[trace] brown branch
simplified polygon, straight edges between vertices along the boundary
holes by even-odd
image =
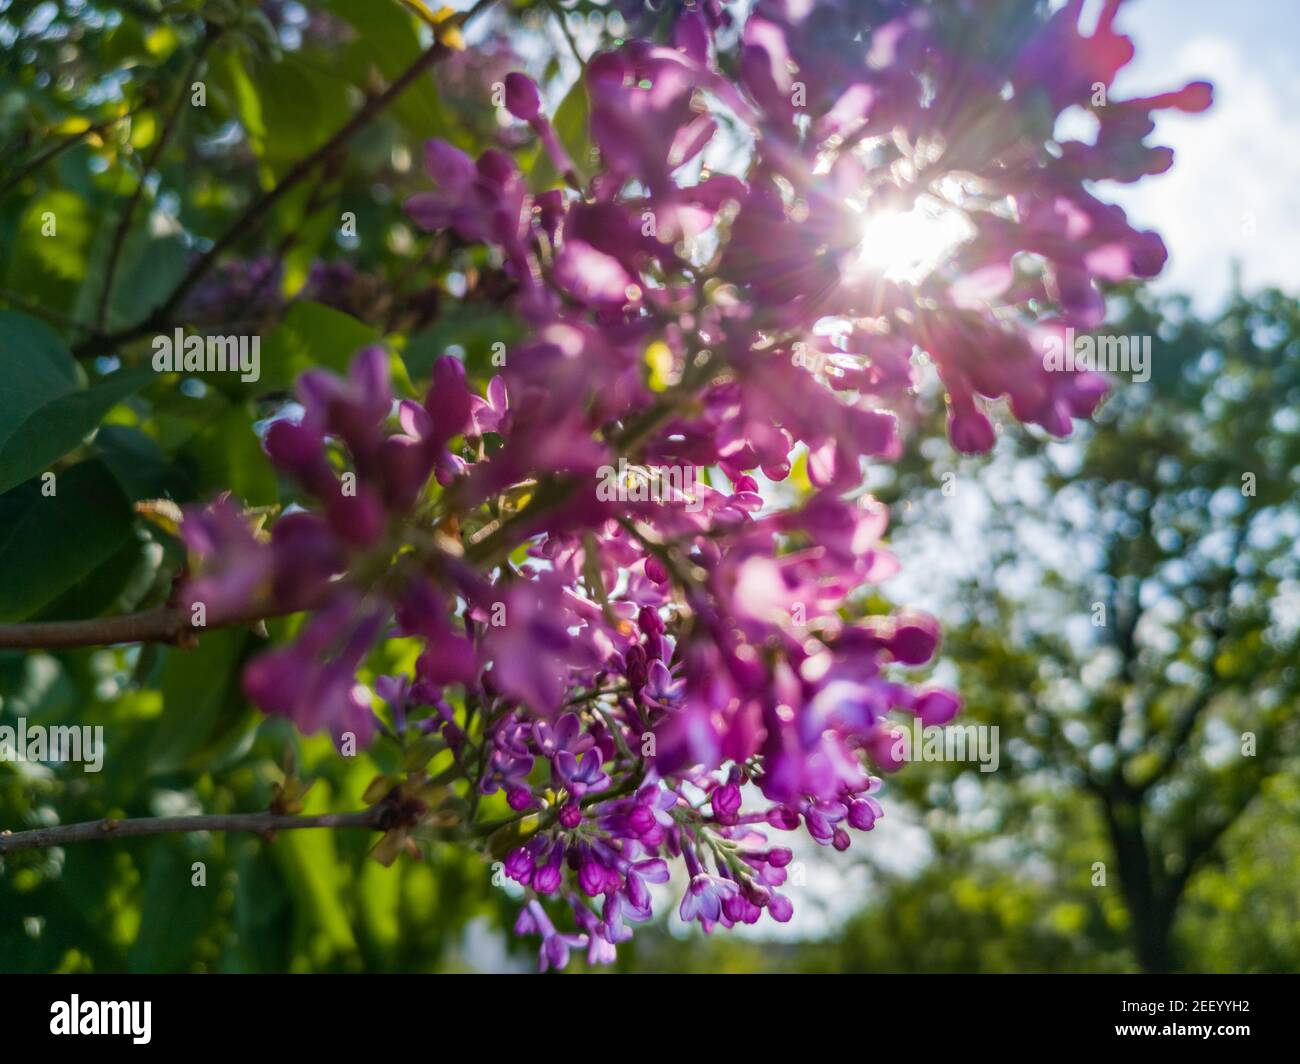
[[[122,643],[175,641],[189,626],[186,612],[178,607],[163,606],[134,614],[69,621],[53,621],[0,625],[0,649],[23,648],[58,648],[112,645]]]
[[[1237,526],[1223,587],[1218,589],[1226,619],[1221,623],[1211,618],[1209,625],[1210,647],[1201,665],[1203,687],[1174,719],[1173,725],[1154,766],[1137,786],[1139,793],[1149,789],[1168,775],[1187,745],[1199,720],[1216,696],[1228,689],[1231,685],[1220,682],[1216,669],[1217,658],[1228,634],[1226,617],[1237,578],[1236,563],[1247,530],[1245,526]]]
[[[0,832],[0,856],[24,850],[49,848],[76,842],[204,831],[242,832],[265,835],[274,831],[324,827],[380,830],[380,818],[386,810],[381,806],[361,811],[303,816],[263,812],[257,813],[198,815],[115,820],[109,819],[16,832]]]
[[[315,828],[356,828],[383,832],[402,825],[392,822],[393,808],[383,802],[366,810],[305,816],[267,812],[232,814],[205,814],[182,816],[126,819],[107,819],[14,832],[0,830],[0,857],[24,850],[49,848],[78,842],[206,831],[239,832],[268,836],[276,831]],[[619,798],[638,790],[644,778],[644,770],[610,790],[585,796],[579,803],[583,809]],[[502,828],[537,814],[525,811],[500,820],[466,825],[465,830],[470,838],[485,838]],[[549,827],[560,815],[559,805],[541,813],[539,829]]]
[[[0,301],[15,307],[22,312],[41,319],[59,327],[87,333],[93,331],[90,327],[80,322],[73,317],[45,307],[38,302],[30,299],[20,293],[4,288],[0,288]]]
[[[1241,819],[1262,790],[1265,773],[1256,771],[1231,799],[1225,811],[1210,819],[1187,836],[1180,858],[1182,863],[1166,878],[1164,899],[1171,907],[1178,902],[1191,878],[1214,851],[1228,830]]]
[[[126,643],[176,643],[186,636],[196,637],[204,631],[253,623],[315,608],[319,603],[315,599],[282,606],[258,606],[230,616],[212,619],[204,626],[190,624],[188,611],[180,607],[165,605],[131,614],[66,621],[39,621],[0,625],[0,649],[50,649],[116,645]]]
[[[117,274],[127,236],[151,173],[159,161],[177,126],[191,86],[207,52],[220,33],[219,27],[208,24],[197,49],[186,68],[174,100],[164,119],[160,130],[144,161],[139,179],[116,227],[110,247],[95,317],[95,330],[101,333],[105,327]]]
[[[126,819],[107,819],[14,832],[0,830],[0,857],[25,850],[50,848],[79,842],[207,831],[238,832],[265,836],[278,831],[318,828],[386,830],[385,820],[392,811],[382,803],[369,809],[351,812],[308,815],[279,814],[268,812],[233,814],[205,814],[182,816]],[[639,775],[608,791],[584,797],[579,804],[584,808],[633,793],[642,782]],[[485,837],[532,814],[526,811],[504,819],[472,826],[471,837]],[[547,826],[560,815],[558,805],[542,815]]]
[[[13,173],[0,184],[0,199],[26,178],[63,153],[93,135],[97,135],[115,124],[133,116],[138,108],[91,125],[85,129],[69,136],[44,149],[26,164]]]

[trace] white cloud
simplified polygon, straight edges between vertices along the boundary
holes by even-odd
[[[1293,73],[1285,80],[1270,77],[1252,64],[1240,45],[1207,35],[1192,39],[1162,65],[1162,83],[1173,89],[1193,78],[1208,76],[1215,85],[1215,105],[1201,116],[1162,112],[1151,143],[1167,144],[1176,150],[1173,170],[1132,187],[1106,187],[1105,192],[1126,208],[1136,226],[1160,230],[1171,250],[1170,262],[1159,283],[1163,289],[1191,292],[1202,309],[1212,309],[1229,291],[1232,260],[1240,260],[1246,289],[1267,285],[1300,289],[1300,269],[1296,265],[1296,251],[1300,244],[1300,213],[1294,207],[1300,178],[1300,75]]]

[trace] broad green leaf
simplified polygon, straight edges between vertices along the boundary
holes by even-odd
[[[217,491],[228,490],[248,505],[270,505],[278,502],[278,488],[274,470],[267,458],[250,416],[241,404],[223,404],[219,397],[213,397],[214,401],[205,405],[208,411],[198,431],[185,442],[180,460],[195,470],[195,485],[200,496],[205,497]]]
[[[414,19],[397,0],[329,0],[328,7],[335,14],[352,25],[358,34],[344,54],[341,64],[355,84],[365,84],[371,69],[377,70],[387,79],[394,79],[413,63],[423,50]],[[447,135],[447,123],[434,79],[428,76],[417,80],[393,104],[393,113],[408,132],[422,139]]]
[[[168,648],[160,682],[164,705],[162,716],[155,724],[147,757],[149,774],[163,774],[187,768],[194,770],[211,767],[213,753],[251,725],[254,719],[239,689],[239,665],[248,633],[244,628],[225,628],[202,633],[197,647],[191,650]]]
[[[163,973],[188,971],[195,960],[198,948],[217,916],[221,890],[212,878],[216,873],[211,854],[195,845],[194,839],[164,838],[153,841],[147,848],[142,910],[145,915],[129,954],[131,972]],[[206,866],[207,886],[192,886],[193,863],[201,859]]]
[[[146,48],[141,23],[129,19],[123,21],[108,33],[104,49],[100,56],[101,61],[111,67],[125,64],[146,54]]]
[[[282,62],[260,64],[254,75],[266,134],[261,154],[278,176],[325,143],[350,117],[351,110],[345,85],[327,66],[318,70],[312,62],[294,55],[287,55]]]
[[[53,496],[42,495],[42,483],[34,479],[0,496],[0,622],[22,621],[59,597],[119,551],[132,535],[133,516],[129,503],[112,474],[102,462],[88,460],[58,475]]]
[[[178,236],[137,240],[130,241],[127,250],[128,257],[114,287],[110,318],[112,324],[124,325],[143,320],[166,299],[187,267],[190,253]]]
[[[78,445],[96,428],[106,413],[120,401],[144,386],[150,379],[149,370],[126,370],[117,372],[86,390],[70,392],[31,412],[0,444],[0,491],[4,491],[42,471]],[[3,362],[0,358],[0,372],[4,372]]]
[[[280,323],[262,345],[262,391],[289,387],[299,374],[309,369],[323,367],[339,372],[344,372],[358,351],[380,339],[378,332],[347,314],[319,303],[301,301],[292,305]]]
[[[237,935],[232,948],[238,952],[236,965],[227,965],[239,971],[261,973],[283,972],[289,964],[292,923],[292,902],[281,872],[270,849],[258,840],[242,840],[236,861],[237,883],[235,889],[234,924]]]
[[[0,356],[6,359],[5,368],[24,368],[28,372],[6,380],[4,395],[8,401],[31,406],[33,401],[24,397],[29,393],[38,399],[48,393],[59,394],[79,384],[79,369],[66,345],[56,332],[39,319],[12,310],[0,310]]]
[[[57,335],[37,319],[11,311],[0,311],[0,378],[6,382],[0,393],[0,494],[42,472],[73,448],[97,427],[104,414],[125,397],[141,387],[152,377],[148,370],[122,370],[103,378],[88,388],[80,387],[80,370]]]
[[[133,535],[109,558],[57,599],[41,610],[35,620],[69,620],[93,617],[117,611],[113,608],[124,591],[138,574],[145,559],[145,541]]]
[[[172,235],[159,238],[151,235],[148,228],[149,207],[142,206],[138,211],[133,228],[125,240],[120,252],[111,300],[107,309],[106,324],[110,329],[128,326],[143,319],[163,302],[184,272],[191,255],[180,237]],[[99,225],[90,249],[86,276],[80,286],[70,315],[81,322],[96,320],[120,212],[126,209],[128,195],[124,194],[113,202],[112,209],[101,212]]]
[[[326,211],[321,211],[297,222],[294,230],[296,242],[285,256],[281,291],[286,298],[296,297],[310,277],[312,266],[318,261],[322,246],[338,223],[337,217]]]
[[[387,869],[368,859],[362,864],[358,888],[361,903],[359,907],[363,930],[376,946],[388,953],[396,946],[402,929],[400,914],[401,889],[405,868]]]
[[[94,216],[88,204],[73,192],[56,189],[44,193],[29,203],[20,223],[21,245],[9,251],[8,285],[20,291],[26,291],[33,264],[55,277],[66,281],[81,282],[86,278],[88,253],[96,228]]]
[[[168,499],[185,500],[192,497],[192,487],[183,475],[171,466],[155,439],[141,430],[127,425],[106,424],[97,432],[94,443],[94,453],[111,471],[132,503],[144,499]]]
[[[246,71],[238,54],[229,50],[224,57],[224,62],[217,67],[221,80],[227,88],[236,112],[248,138],[251,147],[256,154],[261,154],[267,133],[260,99],[256,87]]]
[[[520,337],[522,330],[518,318],[494,308],[458,304],[448,307],[433,327],[411,336],[401,354],[413,381],[427,383],[433,362],[439,357],[452,352],[450,348],[460,348],[467,367],[473,376],[492,376],[500,368],[492,363],[493,345],[500,343],[509,345]]]
[[[294,895],[296,913],[299,919],[297,952],[305,952],[312,966],[326,965],[340,954],[354,952],[356,945],[348,915],[341,899],[346,881],[346,871],[338,856],[333,832],[304,830],[283,833],[276,841],[275,854]]]

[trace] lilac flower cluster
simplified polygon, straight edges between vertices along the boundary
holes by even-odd
[[[282,265],[270,256],[253,259],[234,259],[222,262],[198,285],[184,303],[183,312],[186,319],[199,325],[212,324],[226,325],[241,321],[259,322],[273,319],[284,312],[287,303],[282,288]],[[363,312],[377,286],[377,279],[357,271],[347,261],[314,262],[296,298],[317,302],[354,315]]]
[[[214,621],[308,609],[298,640],[255,659],[243,678],[250,699],[302,728],[369,742],[378,728],[405,745],[420,736],[448,752],[472,799],[457,838],[502,850],[504,872],[527,892],[516,930],[541,937],[541,967],[563,967],[574,947],[603,963],[651,912],[651,887],[685,869],[679,916],[710,928],[792,915],[781,887],[792,853],[766,836],[798,829],[840,851],[881,817],[878,772],[898,770],[890,713],[943,725],[960,710],[955,694],[906,680],[936,654],[937,625],[917,612],[865,613],[862,590],[894,573],[883,507],[859,491],[864,461],[896,457],[915,388],[914,353],[927,353],[948,393],[951,442],[962,451],[988,451],[995,435],[984,405],[1004,396],[1014,417],[1063,435],[1105,391],[1096,374],[1048,372],[1033,348],[1038,332],[1099,324],[1102,282],[1157,272],[1164,247],[1089,190],[1098,179],[1132,180],[1168,166],[1167,152],[1144,145],[1153,108],[1208,106],[1207,86],[1145,100],[1095,102],[1132,53],[1107,2],[1092,36],[1080,35],[1075,0],[1001,54],[962,51],[981,13],[941,22],[917,4],[879,3],[880,18],[864,26],[861,5],[760,0],[741,28],[718,2],[678,12],[670,45],[637,39],[590,59],[585,70],[598,172],[584,175],[547,119],[538,86],[520,73],[505,79],[505,106],[539,141],[565,185],[535,193],[509,153],[492,148],[474,159],[447,142],[429,141],[425,161],[434,189],[413,194],[405,208],[418,226],[489,247],[511,283],[507,302],[527,333],[480,393],[456,358],[439,359],[424,399],[395,401],[383,347],[362,351],[346,378],[312,371],[298,382],[302,420],[276,420],[265,436],[268,456],[316,505],[279,518],[267,538],[253,534],[229,500],[190,515],[183,533],[202,566],[185,591]],[[913,212],[960,223],[961,237],[918,274],[895,275],[873,245],[881,226]],[[708,470],[687,499],[615,502],[596,493],[600,469],[618,462]],[[386,720],[357,676],[376,644],[393,637],[421,640],[413,674],[379,679]],[[1100,131],[1094,144],[1052,140],[1057,115],[1074,105],[1094,111]],[[789,506],[759,484],[786,480],[802,453],[811,490]],[[703,162],[723,142],[746,145],[743,166],[716,170]],[[500,823],[476,818],[481,798],[508,814]]]

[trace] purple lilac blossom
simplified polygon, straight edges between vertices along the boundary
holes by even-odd
[[[1211,92],[1203,83],[1149,99],[1095,101],[1133,54],[1108,0],[1091,34],[1080,32],[1081,0],[1071,0],[1000,53],[962,50],[981,17],[976,4],[954,7],[970,34],[903,0],[865,4],[757,0],[743,26],[726,4],[668,5],[669,44],[636,38],[586,63],[596,171],[581,179],[556,135],[538,87],[520,72],[506,78],[505,106],[556,164],[557,187],[533,191],[512,155],[493,147],[475,159],[446,141],[427,143],[427,184],[405,203],[415,225],[491,248],[513,285],[509,306],[525,333],[482,389],[455,357],[438,359],[424,400],[394,403],[384,348],[362,351],[346,378],[316,370],[299,380],[300,421],[278,421],[265,438],[270,459],[314,507],[279,520],[268,541],[251,533],[229,499],[189,514],[184,539],[200,564],[185,597],[227,617],[288,603],[314,612],[296,642],[254,659],[243,681],[252,700],[306,730],[373,737],[372,697],[356,676],[371,648],[390,634],[423,641],[413,674],[375,684],[392,715],[470,760],[472,788],[514,812],[504,873],[527,893],[516,931],[541,937],[540,968],[562,968],[583,945],[589,963],[609,963],[675,871],[680,919],[711,928],[792,916],[783,886],[792,854],[768,835],[798,830],[840,851],[885,815],[876,774],[901,769],[894,738],[898,714],[940,727],[960,712],[957,694],[912,680],[939,652],[935,621],[913,610],[860,616],[860,592],[895,573],[884,506],[859,491],[865,464],[897,458],[915,414],[914,354],[928,355],[947,397],[949,439],[960,452],[987,452],[997,442],[990,404],[1004,399],[1012,417],[1061,437],[1094,410],[1106,387],[1096,373],[1047,369],[1042,340],[1101,322],[1103,283],[1156,274],[1166,258],[1162,241],[1099,198],[1098,181],[1132,181],[1168,168],[1168,150],[1146,145],[1153,109],[1204,110]],[[898,280],[868,256],[872,219],[906,213],[923,200],[961,217],[965,236],[921,278]],[[654,501],[600,497],[600,471],[624,458],[635,465],[708,469],[688,493]],[[725,117],[753,140],[744,172],[710,172],[702,162]],[[1100,127],[1094,143],[1052,140],[1056,116],[1071,106],[1093,110]],[[810,490],[786,506],[757,480],[786,481],[802,451]]]

